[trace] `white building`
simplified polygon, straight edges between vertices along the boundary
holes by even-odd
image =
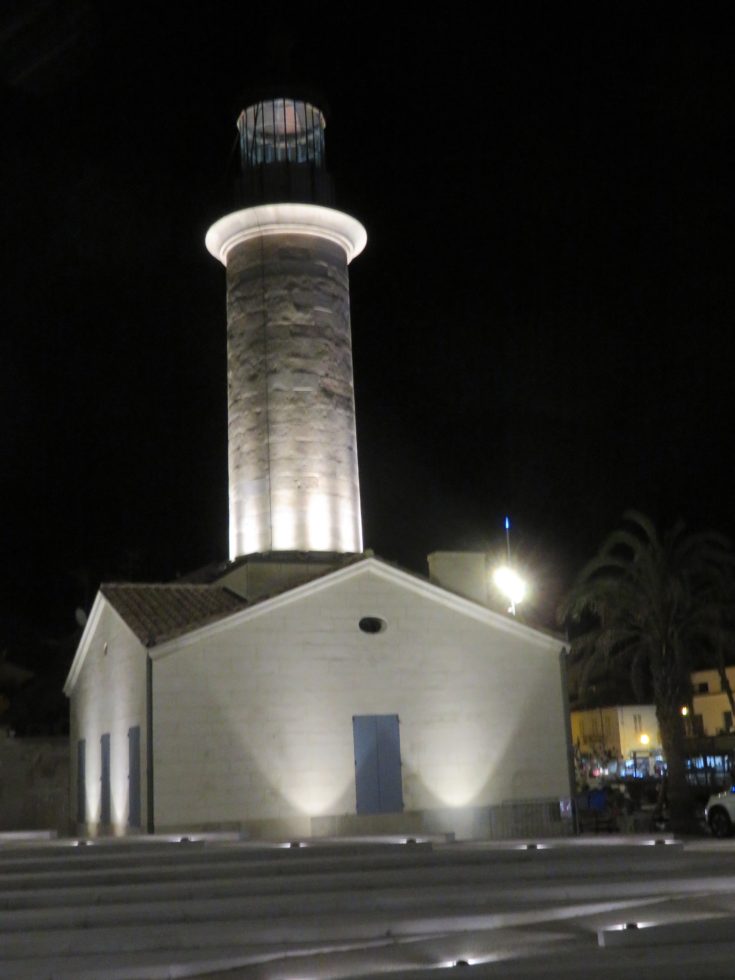
[[[96,834],[236,827],[256,835],[304,835],[389,829],[453,831],[461,835],[564,832],[563,805],[570,795],[570,757],[561,640],[487,607],[484,559],[468,555],[432,556],[432,583],[362,552],[352,370],[347,265],[367,242],[360,223],[331,207],[331,187],[324,168],[324,116],[308,101],[278,98],[255,103],[240,116],[243,208],[218,221],[207,234],[207,247],[227,266],[230,526],[230,562],[195,582],[101,587],[64,688],[71,703],[73,809],[80,829]]]
[[[723,687],[721,677],[716,669],[695,671],[691,675],[693,712],[690,720],[689,729],[691,734],[697,736],[729,735],[733,730],[733,711],[727,694]],[[727,667],[726,672],[731,690],[735,690],[735,667]]]
[[[609,706],[571,712],[572,738],[575,746],[582,754],[604,758],[632,759],[638,757],[649,756],[654,759],[662,753],[661,738],[654,704],[634,704]]]

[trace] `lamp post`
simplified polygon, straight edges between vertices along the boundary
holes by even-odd
[[[496,587],[508,600],[510,604],[508,610],[512,615],[516,615],[516,606],[524,599],[526,592],[526,584],[513,569],[511,563],[510,534],[510,519],[506,515],[505,524],[507,563],[496,568],[493,574],[493,580]]]
[[[516,615],[516,607],[524,598],[526,591],[526,587],[524,582],[512,568],[504,565],[496,569],[493,574],[493,580],[496,586],[503,595],[508,599],[510,604],[508,610],[512,615]]]

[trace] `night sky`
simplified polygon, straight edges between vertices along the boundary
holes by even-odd
[[[664,527],[677,519],[733,534],[732,341],[734,298],[735,34],[708,4],[676,23],[670,6],[635,4],[564,5],[519,3],[446,6],[379,15],[368,5],[315,5],[269,17],[245,3],[180,4],[26,0],[0,10],[0,154],[4,239],[0,300],[1,653],[24,628],[59,635],[74,630],[74,608],[89,606],[100,580],[168,580],[227,553],[225,273],[203,248],[204,231],[232,206],[230,184],[236,117],[253,86],[289,73],[325,93],[327,156],[340,207],[365,223],[369,246],[350,268],[358,434],[365,545],[418,572],[432,549],[503,549],[502,517],[512,515],[514,551],[535,585],[535,613],[546,623],[561,592],[628,506],[645,510]]]

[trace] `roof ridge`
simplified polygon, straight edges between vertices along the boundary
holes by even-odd
[[[104,582],[100,584],[100,590],[109,589],[150,589],[173,590],[175,589],[192,591],[197,590],[207,591],[216,590],[221,590],[223,586],[213,583],[192,583],[166,582],[162,583],[154,582],[143,582],[139,583],[129,582]]]

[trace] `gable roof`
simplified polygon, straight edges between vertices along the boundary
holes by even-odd
[[[145,646],[151,646],[190,631],[244,608],[247,602],[225,588],[207,585],[175,584],[104,584],[99,588],[102,594]]]
[[[166,584],[103,584],[100,588],[64,686],[64,692],[70,696],[82,667],[95,630],[104,604],[111,606],[154,659],[172,654],[180,647],[197,641],[209,633],[232,627],[329,588],[352,577],[373,574],[394,586],[401,587],[504,632],[522,636],[537,648],[558,649],[565,641],[561,635],[527,625],[506,614],[497,612],[445,589],[381,559],[368,554],[343,567],[264,599],[249,603],[226,588],[218,585]]]
[[[109,607],[119,616],[143,647],[149,647],[197,629],[242,609],[246,604],[244,600],[225,588],[216,586],[195,585],[137,584],[102,584],[97,594],[64,685],[64,693],[70,697],[98,627],[104,609]]]
[[[557,649],[565,642],[560,634],[530,626],[505,613],[501,613],[452,592],[423,578],[376,557],[367,556],[343,567],[280,593],[242,606],[238,610],[212,617],[211,621],[183,630],[175,637],[167,637],[159,641],[150,655],[154,660],[174,653],[180,647],[199,640],[205,635],[233,627],[274,611],[288,604],[318,593],[354,577],[372,574],[393,585],[404,589],[491,626],[500,631],[522,636],[538,648]]]

